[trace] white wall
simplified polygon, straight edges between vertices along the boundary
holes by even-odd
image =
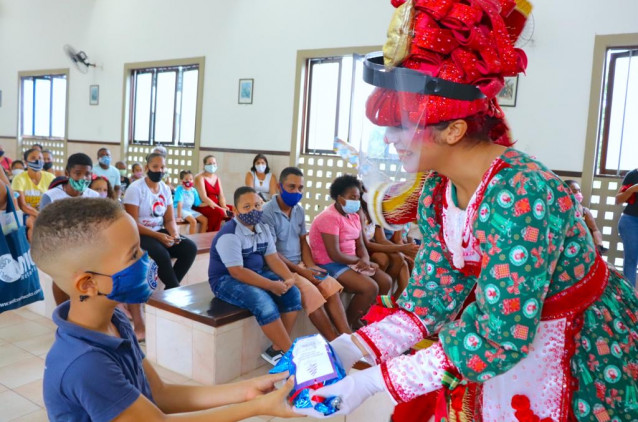
[[[61,48],[67,43],[84,50],[102,67],[83,75],[72,69],[70,79],[70,110],[68,134],[70,139],[118,142],[121,138],[123,63],[200,56],[206,56],[202,133],[202,146],[289,151],[290,142],[296,51],[302,49],[373,45],[383,44],[392,9],[388,0],[324,0],[320,1],[246,0],[224,1],[210,0],[0,0],[0,88],[3,92],[3,103],[0,109],[0,136],[16,136],[17,71],[69,66]],[[580,171],[582,166],[594,38],[595,34],[638,32],[638,3],[634,0],[565,0],[561,1],[537,0],[535,4],[536,30],[533,43],[526,47],[530,61],[527,76],[520,79],[517,107],[506,109],[519,147],[536,155],[554,169]],[[238,78],[255,78],[254,105],[237,105]],[[100,84],[100,106],[88,106],[88,89],[91,84]]]

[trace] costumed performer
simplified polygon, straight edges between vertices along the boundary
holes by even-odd
[[[340,414],[347,414],[376,392],[386,392],[398,403],[419,402],[407,412],[395,409],[394,421],[421,420],[546,421],[638,421],[637,381],[638,377],[637,322],[638,299],[627,281],[600,258],[586,224],[576,214],[576,200],[566,185],[542,164],[514,148],[504,114],[496,100],[507,76],[514,76],[526,69],[526,55],[513,46],[532,7],[522,0],[392,0],[397,9],[384,51],[386,57],[368,56],[364,66],[364,79],[375,87],[366,104],[366,116],[376,127],[385,127],[385,141],[396,150],[407,172],[428,172],[415,184],[421,193],[418,203],[391,205],[394,185],[368,183],[372,217],[385,226],[407,222],[416,216],[424,241],[416,259],[409,286],[386,316],[351,335],[343,335],[331,343],[347,370],[363,356],[375,361],[377,365],[352,374],[336,384],[314,391],[315,396],[340,396]],[[423,338],[439,335],[434,345],[409,356],[402,355]],[[316,416],[311,410],[298,410]]]

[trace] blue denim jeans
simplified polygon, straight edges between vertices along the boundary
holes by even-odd
[[[620,218],[618,225],[619,233],[623,243],[624,258],[623,263],[623,270],[624,276],[628,279],[632,286],[636,286],[636,273],[638,261],[638,217],[628,215],[623,213]]]
[[[244,309],[248,309],[255,317],[260,326],[266,325],[280,318],[280,314],[302,310],[300,293],[296,286],[291,287],[285,294],[278,296],[268,291],[242,282],[233,278],[229,275],[225,275],[220,277],[213,290],[214,295],[224,301]],[[281,280],[281,278],[268,269],[256,272],[260,275],[271,280]]]

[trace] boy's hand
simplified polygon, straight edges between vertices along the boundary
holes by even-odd
[[[272,392],[263,396],[257,398],[260,402],[261,413],[278,417],[289,418],[303,416],[293,412],[293,408],[289,404],[287,398],[294,386],[294,376],[291,376],[281,389]]]
[[[295,284],[295,275],[292,275],[294,276],[284,281],[284,285],[286,286],[287,290],[288,290],[294,286]]]
[[[280,296],[286,293],[288,289],[288,288],[284,282],[280,280],[276,281],[272,281],[269,286],[268,290],[275,294],[275,295]]]
[[[419,245],[408,243],[409,244],[405,244],[400,247],[400,251],[404,253],[413,258],[415,257],[419,250]]]
[[[285,380],[288,376],[288,371],[276,374],[270,374],[258,377],[244,381],[245,385],[245,401],[251,400],[254,398],[262,396],[275,390],[275,383]]]

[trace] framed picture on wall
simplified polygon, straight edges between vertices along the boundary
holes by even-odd
[[[497,97],[499,105],[507,107],[515,107],[516,105],[517,96],[518,76],[513,77],[504,77],[505,85],[499,93]]]
[[[239,79],[238,104],[253,104],[253,89],[254,79]]]
[[[99,85],[90,85],[90,89],[89,104],[92,105],[98,105],[99,103]]]

